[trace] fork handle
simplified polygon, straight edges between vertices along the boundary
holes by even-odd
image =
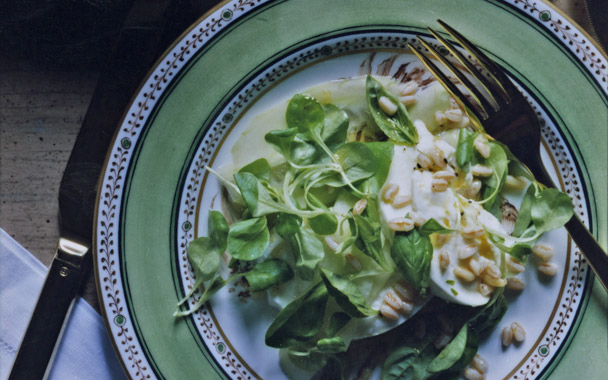
[[[586,226],[582,222],[575,212],[571,219],[565,225],[570,236],[581,252],[604,288],[608,292],[608,256],[603,248],[599,244]],[[532,172],[536,180],[546,185],[557,188],[542,164],[539,156],[535,166],[533,161],[529,167]]]
[[[572,218],[566,223],[565,227],[575,243],[581,251],[602,285],[608,292],[608,256],[587,228],[583,224],[575,213]]]

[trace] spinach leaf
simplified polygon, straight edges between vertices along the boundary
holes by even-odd
[[[227,244],[228,225],[223,215],[219,211],[212,210],[209,215],[208,222],[209,237],[201,237],[194,240],[190,243],[187,249],[187,254],[189,261],[195,272],[196,280],[196,288],[206,281],[210,280],[216,273],[220,265],[220,258],[222,253],[226,250]]]
[[[196,281],[196,287],[200,286],[203,282],[211,279],[217,271],[220,265],[220,258],[223,251],[220,251],[211,238],[207,237],[201,237],[192,241],[187,248],[187,257],[195,273]]]
[[[328,336],[332,336],[336,335],[338,331],[348,323],[352,319],[349,315],[343,312],[336,312],[332,314],[326,334]]]
[[[573,206],[570,197],[564,193],[552,188],[544,188],[534,200],[530,211],[532,220],[536,229],[538,235],[561,227],[570,220],[573,214]]]
[[[254,260],[262,256],[269,244],[269,232],[267,226],[267,222],[265,217],[257,218],[240,221],[234,224],[231,228],[228,234],[227,245],[228,251],[234,259],[249,261]]]
[[[330,295],[335,299],[337,303],[350,317],[361,318],[377,315],[379,313],[367,305],[365,298],[357,286],[353,282],[342,276],[323,269],[321,269],[321,276]]]
[[[477,163],[477,160],[475,155],[474,140],[480,134],[477,132],[473,132],[465,128],[460,130],[459,135],[456,151],[456,159],[458,167],[463,170],[467,172],[469,171],[469,167]]]
[[[278,348],[283,348],[291,346],[311,340],[321,329],[323,322],[323,317],[327,301],[329,296],[326,287],[322,281],[312,286],[303,294],[287,305],[277,315],[267,331],[265,335],[265,341],[268,346]]]
[[[243,199],[252,216],[257,217],[276,212],[277,210],[276,203],[267,188],[263,186],[255,175],[247,172],[238,173],[234,174],[234,178]]]
[[[248,164],[241,168],[238,172],[243,173],[247,172],[252,174],[258,178],[270,181],[271,175],[271,169],[269,164],[267,160],[263,158],[254,161]]]
[[[324,257],[324,249],[323,244],[312,231],[305,228],[302,228],[297,234],[292,237],[289,241],[296,263],[296,270],[299,277],[309,281],[313,279],[317,265]]]
[[[288,281],[292,279],[294,275],[293,271],[287,263],[279,259],[268,259],[259,263],[252,269],[243,275],[249,284],[251,291],[255,292],[262,291],[274,286]]]
[[[296,234],[300,230],[302,223],[302,218],[297,215],[284,213],[278,213],[275,222],[275,228],[278,234],[284,239],[288,239]]]
[[[298,133],[298,128],[291,128],[287,129],[269,131],[265,136],[265,141],[271,145],[276,150],[283,155],[288,162],[297,165],[308,165],[320,160],[322,156],[322,150],[317,147],[314,143],[309,142],[306,134]]]
[[[368,194],[378,194],[381,188],[385,182],[392,162],[394,145],[390,142],[371,142],[364,144],[370,149],[374,155],[377,166],[374,174],[363,182],[362,183],[359,188],[364,192]]]
[[[325,118],[320,136],[330,150],[335,152],[341,145],[345,143],[346,139],[349,122],[349,118],[347,113],[334,105],[328,104],[323,106]]]
[[[342,173],[337,173],[323,182],[325,184],[334,187],[341,187],[348,183],[347,180],[351,183],[371,177],[376,173],[377,165],[376,156],[366,144],[358,142],[350,142],[339,147],[334,154],[334,157],[342,169]],[[346,180],[342,174],[346,175]]]
[[[391,256],[406,281],[416,288],[421,294],[425,294],[429,283],[430,273],[430,265],[432,257],[433,249],[429,236],[420,234],[416,228],[408,232],[399,232],[395,234],[394,240],[390,250]]]
[[[368,75],[366,82],[366,95],[369,110],[374,120],[377,125],[389,139],[397,143],[404,143],[410,145],[415,145],[418,141],[418,135],[415,127],[404,105],[394,96],[385,89],[380,82]],[[388,98],[398,107],[396,113],[391,116],[387,115],[380,107],[379,100],[383,96]]]
[[[431,218],[419,227],[419,233],[422,235],[429,235],[432,233],[445,234],[449,234],[453,232],[453,230],[444,227],[437,221],[433,218]]]
[[[419,347],[415,347],[411,345],[406,344],[392,351],[386,359],[383,366],[382,380],[427,380],[432,378],[435,374],[430,373],[426,370],[429,364],[435,357],[436,353],[432,344],[424,344]]]
[[[338,226],[338,221],[336,216],[328,210],[328,209],[319,199],[309,192],[306,195],[309,203],[316,208],[321,209],[327,212],[314,217],[307,220],[312,230],[316,233],[320,235],[330,235],[334,234],[337,230]]]
[[[380,223],[364,215],[355,215],[352,220],[356,226],[350,228],[358,232],[358,237],[355,243],[356,247],[360,249],[365,254],[373,259],[382,267],[386,269],[389,267],[384,258],[384,253],[382,249],[382,241],[381,237],[382,233]]]
[[[227,246],[227,238],[229,227],[222,213],[218,211],[211,210],[209,215],[208,228],[208,234],[212,241],[216,246],[221,253],[225,251]]]
[[[302,133],[311,132],[321,128],[325,119],[325,113],[321,104],[311,96],[302,94],[295,94],[289,102],[286,112],[286,120],[288,128],[297,128],[298,132]]]
[[[413,375],[415,370],[414,365],[419,355],[419,350],[413,347],[406,346],[392,352],[385,360],[382,380],[389,380],[412,379],[417,378]]]
[[[298,128],[290,128],[286,129],[278,130],[273,130],[269,132],[265,135],[265,141],[273,147],[277,151],[283,155],[287,160],[287,161],[291,161],[291,150],[292,144],[298,132]]]

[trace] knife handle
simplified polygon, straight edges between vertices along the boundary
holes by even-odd
[[[54,354],[56,342],[63,331],[64,322],[73,304],[80,285],[87,262],[88,247],[67,239],[61,238],[54,258],[52,262],[34,311],[14,362],[10,375],[8,380],[35,380],[44,378],[51,359]]]

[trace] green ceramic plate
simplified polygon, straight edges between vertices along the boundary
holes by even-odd
[[[194,283],[185,253],[188,242],[205,233],[208,208],[215,207],[218,185],[205,171],[204,166],[218,167],[230,159],[233,145],[253,115],[319,82],[371,72],[399,76],[412,58],[405,45],[419,34],[427,36],[426,26],[441,30],[435,19],[444,19],[506,68],[534,105],[543,124],[544,158],[564,190],[573,198],[576,210],[605,247],[607,224],[607,129],[608,107],[606,59],[581,31],[551,7],[539,1],[504,0],[412,1],[237,0],[225,2],[189,29],[154,69],[137,94],[119,130],[108,158],[99,197],[96,227],[96,274],[107,325],[126,372],[132,379],[285,379],[278,363],[278,352],[263,345],[263,332],[276,311],[251,300],[245,284],[236,284],[190,318],[176,319],[172,316],[176,303]],[[512,298],[504,323],[518,321],[526,327],[527,337],[523,344],[502,349],[498,331],[485,338],[479,350],[492,366],[486,378],[504,379],[569,378],[579,355],[599,359],[595,368],[584,368],[586,379],[606,371],[606,320],[596,299],[589,302],[593,276],[563,230],[547,237],[558,248],[555,259],[560,269],[552,281],[539,281],[532,270],[526,272],[529,285],[521,296]],[[586,339],[599,331],[602,339]]]

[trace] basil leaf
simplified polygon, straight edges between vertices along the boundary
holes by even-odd
[[[432,344],[420,349],[406,345],[398,348],[389,354],[383,365],[382,380],[426,380],[432,378],[433,374],[429,373],[426,369],[428,365],[434,358],[436,354]]]
[[[417,289],[420,293],[424,294],[429,283],[430,275],[430,265],[432,257],[433,249],[429,236],[420,234],[416,228],[410,231],[403,233],[396,233],[394,239],[390,252],[393,259],[405,280]]]
[[[456,151],[456,159],[458,167],[467,172],[468,172],[470,166],[474,165],[477,162],[475,154],[474,141],[479,134],[478,132],[473,132],[465,128],[460,130],[459,135]]]
[[[316,233],[320,235],[330,235],[334,234],[337,230],[338,226],[338,222],[337,218],[333,213],[329,212],[328,208],[316,197],[310,192],[306,194],[309,201],[313,206],[327,211],[326,213],[316,216],[307,220],[312,230]]]
[[[570,220],[573,214],[573,206],[570,197],[564,193],[552,188],[545,188],[534,200],[531,209],[531,216],[538,235],[561,227]]]
[[[269,288],[288,281],[292,279],[294,275],[293,271],[287,263],[279,259],[268,259],[259,263],[252,269],[244,274],[244,276],[249,284],[251,291],[256,292],[265,290]]]
[[[269,232],[267,226],[267,222],[265,217],[257,218],[240,221],[234,224],[231,228],[228,234],[227,245],[228,251],[234,259],[249,261],[254,260],[262,256],[269,244]]]
[[[419,227],[419,233],[422,235],[429,235],[432,233],[444,234],[448,234],[453,232],[453,230],[444,227],[438,222],[433,218],[428,219],[424,224]]]
[[[207,237],[201,237],[192,241],[187,248],[187,256],[189,261],[195,272],[196,280],[199,284],[212,278],[217,271],[220,265],[220,259],[222,251],[221,252],[211,238]]]
[[[302,94],[297,94],[292,97],[287,107],[286,114],[286,120],[288,128],[297,128],[298,132],[315,132],[315,130],[322,127],[325,117],[325,113],[321,104],[311,96]]]
[[[269,164],[267,160],[263,158],[254,161],[248,164],[241,168],[238,172],[243,173],[247,172],[252,174],[259,178],[270,181],[271,175],[271,169]]]
[[[284,239],[288,239],[296,234],[300,230],[302,223],[302,218],[297,215],[284,213],[278,213],[275,222],[275,228],[278,234]]]
[[[279,312],[270,326],[265,335],[265,341],[268,346],[278,348],[283,348],[311,340],[321,329],[323,322],[323,317],[327,301],[329,296],[326,288],[323,282],[319,282],[311,287],[303,294],[285,306],[285,308]]]
[[[413,124],[405,107],[399,100],[385,89],[382,84],[368,74],[366,82],[366,95],[369,110],[376,124],[390,140],[399,143],[403,143],[411,145],[415,145],[418,141],[418,135],[416,129]],[[383,96],[388,98],[398,107],[396,113],[391,116],[387,115],[380,107],[379,100]]]
[[[212,241],[220,252],[221,253],[225,251],[227,247],[227,238],[229,227],[222,213],[218,211],[212,210],[209,215],[209,219],[208,226],[209,231],[208,234]]]
[[[321,269],[321,276],[325,284],[330,295],[335,298],[337,303],[350,317],[361,318],[377,315],[379,313],[367,305],[365,298],[357,286],[352,282],[343,276]]]
[[[500,199],[499,195],[505,180],[508,173],[508,159],[506,153],[499,144],[492,142],[488,142],[490,149],[490,155],[484,162],[484,164],[491,167],[494,173],[494,175],[481,179],[485,187],[484,192],[484,208],[500,219]]]
[[[465,354],[466,351],[469,333],[469,329],[467,324],[462,326],[459,332],[446,347],[445,346],[435,359],[428,366],[427,371],[434,373],[442,372],[450,369],[465,356],[470,356]],[[472,359],[472,356],[469,361]]]

